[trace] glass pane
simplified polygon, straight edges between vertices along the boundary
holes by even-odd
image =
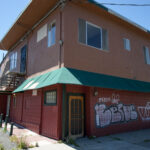
[[[47,92],[46,95],[46,104],[56,104],[56,91],[51,91],[53,92]]]
[[[101,32],[100,28],[95,27],[89,24],[87,24],[87,44],[94,47],[99,48],[101,48]]]
[[[56,28],[55,23],[52,24],[51,33],[51,45],[54,45],[55,43],[55,38]]]
[[[55,44],[55,38],[56,30],[56,26],[54,22],[52,25],[51,23],[48,33],[48,47],[49,47]]]

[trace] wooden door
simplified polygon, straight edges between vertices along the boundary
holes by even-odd
[[[84,100],[83,96],[70,96],[69,99],[69,137],[74,138],[82,137],[84,134]]]

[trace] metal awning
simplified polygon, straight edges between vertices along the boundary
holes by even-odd
[[[68,68],[63,67],[54,71],[46,73],[42,75],[27,79],[12,93],[20,92],[28,90],[37,89],[45,87],[56,84],[69,84],[80,85],[105,88],[120,90],[132,91],[141,92],[150,92],[150,82],[146,82],[142,81],[134,80],[112,76],[101,74],[90,72],[84,71]]]

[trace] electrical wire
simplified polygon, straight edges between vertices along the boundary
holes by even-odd
[[[117,3],[104,3],[98,2],[99,4],[106,5],[112,5],[125,6],[143,6],[141,7],[145,6],[143,7],[149,7],[150,5],[150,4],[125,4],[119,3],[121,4]]]

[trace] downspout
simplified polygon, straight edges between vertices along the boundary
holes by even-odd
[[[60,34],[59,47],[59,60],[58,65],[59,63],[59,68],[61,68],[61,64],[62,50],[62,10],[60,10]]]
[[[63,26],[62,28],[63,22],[62,24],[63,20],[62,18],[63,12],[63,10],[65,6],[67,1],[65,0],[60,0],[61,3],[60,8],[60,33],[59,46],[60,44],[59,51],[59,61],[58,59],[59,63],[58,61],[59,68],[61,68],[62,58],[62,50],[63,42],[64,42],[63,39],[62,34],[62,30]]]
[[[65,140],[66,133],[65,135],[66,131],[66,86],[64,83],[62,86],[62,92],[63,90],[62,95],[62,140]]]

